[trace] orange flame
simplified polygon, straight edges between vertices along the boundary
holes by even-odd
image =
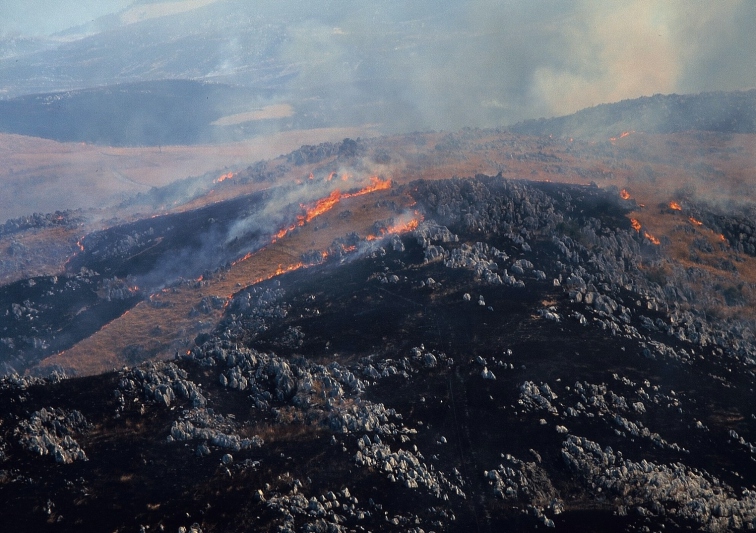
[[[330,210],[341,200],[342,196],[341,192],[337,188],[326,197],[318,200],[312,205],[308,206],[302,205],[306,212],[297,219],[302,222],[298,225],[301,225],[310,221],[314,218]]]
[[[671,201],[668,205],[670,209],[677,211],[681,211],[682,209],[681,205],[675,201]]]
[[[77,242],[76,243],[81,252],[84,252],[85,250],[85,249],[82,243],[81,244],[81,240],[77,240]]]
[[[316,217],[331,210],[337,204],[343,199],[356,197],[382,190],[386,190],[391,188],[392,184],[391,180],[382,180],[376,176],[370,177],[370,184],[362,189],[352,193],[343,193],[338,189],[333,190],[328,196],[320,199],[310,204],[300,204],[306,213],[297,217],[297,222],[286,228],[281,229],[273,237],[271,242],[275,242],[283,237],[291,231],[302,226]],[[341,179],[348,179],[347,173]]]
[[[632,228],[637,232],[640,232],[641,227],[642,227],[640,223],[637,219],[631,218],[631,224]]]
[[[415,217],[405,223],[401,223],[394,225],[382,230],[379,236],[369,234],[366,238],[367,241],[373,241],[387,235],[399,234],[415,230],[417,228],[422,217],[419,213],[415,212]]]
[[[248,252],[246,255],[241,258],[237,260],[232,262],[232,266],[234,266],[241,262],[245,261],[251,257],[252,257],[253,253],[252,252]]]
[[[234,175],[232,171],[222,175],[216,179],[213,183],[220,183],[226,180],[231,179],[235,176]]]
[[[644,232],[644,235],[652,244],[656,245],[660,245],[660,241],[652,235],[647,232]]]
[[[723,242],[726,242],[727,238],[726,240],[726,237],[722,234],[719,235],[719,240]]]
[[[624,138],[628,136],[632,133],[635,133],[632,131],[624,131],[626,132],[622,132],[618,137],[612,137],[609,139],[611,142],[615,142],[618,138],[620,139]]]
[[[693,225],[698,226],[702,226],[703,224],[704,223],[700,221],[691,216],[690,218],[689,216],[689,220]]]
[[[382,180],[376,176],[372,176],[370,179],[370,184],[364,188],[354,193],[348,194],[343,197],[348,198],[355,197],[363,195],[382,190],[387,190],[391,188],[392,184],[391,180]]]
[[[304,263],[301,262],[284,266],[279,265],[275,272],[269,274],[256,279],[252,281],[252,285],[260,283],[267,280],[271,279],[276,276],[296,270],[305,267],[309,266]]]
[[[620,197],[624,200],[629,200],[631,197],[629,193],[626,189],[622,189],[620,192]]]
[[[289,272],[296,270],[305,266],[305,264],[301,262],[296,263],[288,265],[283,268],[280,264],[274,274],[276,276]]]

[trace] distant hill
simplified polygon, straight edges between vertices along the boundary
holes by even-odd
[[[82,90],[23,96],[0,102],[0,131],[51,139],[62,142],[77,141],[116,146],[191,144],[229,138],[227,129],[210,126],[212,122],[223,116],[248,111],[266,96],[268,92],[220,84],[181,80],[163,80],[102,87]]]
[[[670,133],[688,131],[708,131],[726,133],[756,133],[756,90],[741,92],[716,92],[693,95],[657,95],[596,106],[579,111],[571,115],[547,119],[529,120],[510,126],[510,131],[517,133],[542,136],[547,135],[588,139],[606,139],[625,131],[634,131],[650,133]]]

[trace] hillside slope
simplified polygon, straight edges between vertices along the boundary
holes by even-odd
[[[543,136],[573,137],[582,139],[601,140],[619,136],[623,132],[670,133],[692,131],[703,131],[723,133],[756,133],[756,90],[740,92],[703,93],[695,95],[657,95],[596,106],[581,110],[571,115],[547,119],[529,120],[510,126],[510,131],[523,134]]]

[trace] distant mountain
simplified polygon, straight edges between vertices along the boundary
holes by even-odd
[[[687,131],[708,131],[724,133],[756,133],[756,90],[740,92],[716,92],[693,95],[657,95],[596,106],[579,111],[571,115],[547,119],[529,120],[516,124],[509,128],[512,132],[524,134],[544,136],[573,137],[585,139],[606,139],[617,135],[624,131],[633,131],[649,133],[671,133]]]
[[[234,134],[227,128],[211,126],[212,122],[224,116],[247,111],[255,107],[255,103],[268,98],[271,92],[226,85],[184,80],[164,80],[128,84],[65,92],[23,96],[0,102],[0,131],[52,139],[63,142],[76,141],[117,146],[188,144],[228,139]],[[277,127],[283,127],[277,120]]]
[[[165,2],[166,6],[154,5],[135,5],[118,15],[110,15],[39,42],[22,42],[18,39],[0,40],[0,95],[6,97],[140,81],[167,79],[204,79],[233,84],[281,89],[292,76],[310,65],[298,47],[301,39],[326,47],[319,60],[325,62],[345,52],[329,42],[329,36],[340,34],[347,52],[354,48],[352,38],[339,33],[339,25],[349,22],[348,14],[356,11],[354,4],[345,0],[332,0],[311,5],[291,0],[261,4],[237,0],[220,0],[185,11],[176,8],[177,2]],[[448,2],[413,2],[411,6],[392,0],[374,7],[374,30],[380,33],[380,42],[373,44],[370,54],[383,54],[382,42],[388,52],[435,40],[448,29],[450,17],[442,12]],[[357,68],[364,59],[363,52],[355,50],[353,54],[348,54],[349,68]],[[371,72],[358,73],[359,77],[370,77]]]
[[[374,5],[335,0],[310,5],[292,0],[262,3],[222,0],[211,2],[168,2],[137,6],[34,43],[0,39],[0,99],[142,82],[178,79],[213,82],[274,92],[277,100],[296,106],[305,127],[381,124],[390,132],[459,127],[473,123],[492,126],[502,123],[503,110],[483,106],[473,97],[456,98],[454,90],[448,89],[455,113],[438,114],[439,103],[427,97],[444,71],[445,56],[438,51],[450,46],[449,37],[462,33],[480,41],[485,39],[462,25],[464,8],[448,0],[405,2],[390,0]],[[481,121],[473,120],[464,107],[472,105]],[[191,5],[197,8],[180,11]]]

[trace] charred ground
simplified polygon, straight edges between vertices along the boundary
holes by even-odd
[[[511,181],[498,176],[477,178],[414,182],[405,186],[425,218],[414,231],[365,243],[359,253],[332,254],[325,263],[255,284],[234,294],[216,330],[198,337],[194,348],[177,358],[92,377],[45,381],[14,376],[3,380],[0,401],[8,409],[2,423],[2,520],[20,530],[178,528],[196,525],[204,531],[299,530],[493,531],[551,526],[572,531],[742,529],[756,521],[754,403],[754,343],[746,321],[710,318],[699,307],[703,300],[681,300],[695,277],[662,286],[646,273],[666,250],[630,227],[628,216],[638,204],[599,187]]]

